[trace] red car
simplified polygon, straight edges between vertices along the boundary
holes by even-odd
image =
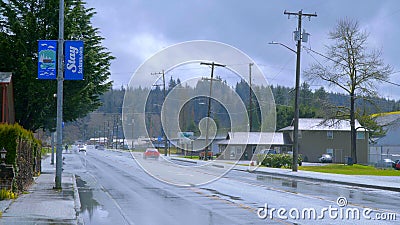
[[[396,160],[394,166],[393,166],[396,170],[400,170],[400,160]]]
[[[160,155],[160,154],[157,149],[153,148],[147,148],[143,155],[144,160],[145,159],[150,158],[158,159]]]

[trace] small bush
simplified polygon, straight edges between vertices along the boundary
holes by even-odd
[[[0,190],[0,200],[11,199],[15,199],[17,197],[15,193],[10,190],[7,190],[3,188],[3,189]]]
[[[283,168],[281,167],[288,168],[292,168],[292,166],[293,156],[290,154],[268,154],[264,159],[262,162],[262,165],[269,167],[278,168]],[[302,163],[302,158],[300,154],[298,157],[298,164],[301,165]]]

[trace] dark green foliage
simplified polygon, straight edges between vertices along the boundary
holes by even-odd
[[[251,110],[250,107],[250,100],[249,85],[246,81],[242,80],[236,84],[235,90],[236,92],[240,97],[243,101],[247,108],[247,112],[250,119],[250,113],[252,117],[252,130],[250,131],[260,131],[261,127],[261,120],[260,122],[261,115],[260,108],[253,89],[252,91],[251,89],[252,101]]]
[[[58,40],[58,0],[12,0],[8,1],[0,0],[0,71],[13,72],[16,120],[20,124],[25,128],[34,131],[40,128],[52,130],[55,128],[56,108],[56,100],[53,95],[57,92],[57,82],[53,80],[37,80],[37,40]],[[98,108],[101,104],[99,97],[111,88],[111,82],[108,82],[110,62],[113,58],[101,44],[103,38],[98,35],[99,31],[90,24],[90,20],[94,14],[94,9],[86,9],[82,0],[65,0],[65,40],[83,40],[85,45],[84,68],[84,81],[64,81],[64,122],[73,121]]]
[[[11,164],[14,168],[15,178],[13,187],[14,191],[21,191],[27,187],[32,181],[34,176],[40,173],[41,145],[39,141],[35,139],[32,132],[26,130],[17,124],[13,125],[5,124],[0,124],[0,149],[4,147],[7,151],[6,156],[6,164]]]
[[[293,121],[294,109],[292,106],[289,106],[277,105],[276,109],[277,113],[277,124],[276,126],[277,130],[278,130],[291,125],[292,121]],[[316,118],[317,114],[317,109],[302,104],[299,109],[300,117],[301,118]]]

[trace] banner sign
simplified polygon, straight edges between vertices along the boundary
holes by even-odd
[[[38,43],[38,79],[56,79],[57,75],[56,65],[57,57],[56,50],[57,52],[57,41],[55,40],[39,40]]]
[[[65,67],[64,74],[64,79],[67,80],[83,80],[83,45],[84,47],[83,41],[65,41],[64,50],[65,59],[64,69]]]

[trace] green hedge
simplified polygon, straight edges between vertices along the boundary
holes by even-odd
[[[278,168],[283,168],[281,167],[288,168],[292,168],[292,164],[293,158],[292,154],[268,154],[264,159],[262,162],[262,165],[269,167]],[[301,165],[302,163],[302,157],[300,154],[298,157],[298,164]]]
[[[7,152],[6,157],[6,164],[11,164],[14,168],[15,178],[13,187],[14,191],[23,191],[33,180],[33,176],[34,176],[40,173],[41,144],[39,140],[35,139],[32,132],[24,129],[24,128],[17,124],[0,124],[0,149],[5,148]]]

